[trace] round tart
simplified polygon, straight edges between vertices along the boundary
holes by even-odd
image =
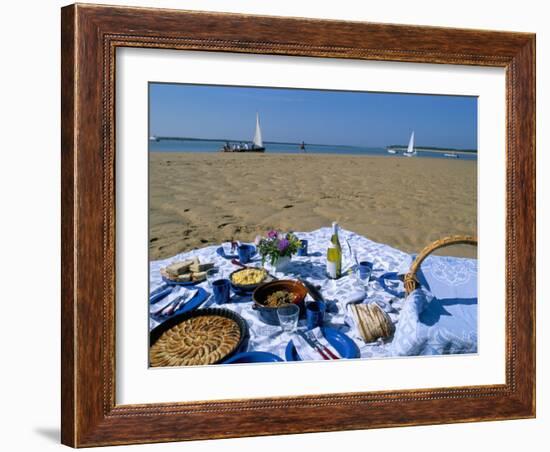
[[[204,365],[213,364],[221,361],[237,350],[241,344],[243,336],[243,331],[240,319],[232,318],[235,314],[230,311],[217,309],[213,309],[208,312],[196,311],[196,315],[186,316],[176,323],[160,331],[153,331],[149,357],[151,367],[181,366]]]

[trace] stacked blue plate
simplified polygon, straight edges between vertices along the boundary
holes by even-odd
[[[251,352],[245,352],[237,354],[230,358],[224,361],[222,364],[232,364],[255,363],[276,362],[280,362],[284,361],[278,356],[267,352],[253,351]]]

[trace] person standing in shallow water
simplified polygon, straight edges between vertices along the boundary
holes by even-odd
[[[304,153],[308,151],[306,151],[305,143],[303,140],[302,143],[300,145],[300,151],[301,149]]]

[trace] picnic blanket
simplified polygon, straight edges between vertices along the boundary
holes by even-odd
[[[291,264],[285,269],[285,273],[274,275],[290,279],[301,278],[319,286],[324,298],[329,302],[324,324],[347,334],[357,344],[362,358],[452,353],[477,353],[477,260],[453,257],[429,256],[424,262],[418,276],[422,284],[420,288],[404,299],[403,286],[397,276],[409,268],[413,256],[384,244],[378,243],[353,232],[341,229],[340,234],[343,250],[343,276],[337,280],[327,279],[325,271],[326,251],[332,232],[331,228],[323,228],[310,232],[295,232],[299,238],[308,240],[308,256],[293,256]],[[233,295],[231,302],[220,306],[240,314],[248,324],[250,333],[248,351],[269,351],[284,359],[288,337],[281,334],[281,327],[264,324],[252,308],[251,296]],[[376,302],[384,308],[395,325],[395,334],[389,339],[368,344],[364,343],[350,318],[349,302]],[[236,268],[231,262],[218,254],[219,245],[215,245],[183,253],[167,259],[150,262],[150,293],[161,290],[164,284],[159,271],[168,264],[196,256],[205,262],[214,262],[219,271],[220,277],[227,278]],[[356,263],[347,248],[346,241],[350,244],[359,261],[369,261],[373,263],[373,276],[365,300],[363,289],[353,274],[346,271]],[[211,298],[198,309],[216,306]],[[261,259],[257,255],[249,265],[261,265]],[[158,321],[150,317],[150,329],[157,325]],[[197,286],[210,291],[206,281]]]

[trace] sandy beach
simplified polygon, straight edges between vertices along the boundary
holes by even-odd
[[[169,257],[181,252],[231,240],[252,241],[256,235],[272,228],[281,230],[308,231],[327,226],[336,221],[344,228],[407,252],[417,252],[431,241],[452,234],[476,234],[477,216],[477,169],[475,161],[443,159],[311,154],[307,155],[195,153],[169,153],[151,152],[150,156],[149,203],[150,220],[149,247],[151,260]],[[449,247],[445,254],[476,257],[475,247]]]

